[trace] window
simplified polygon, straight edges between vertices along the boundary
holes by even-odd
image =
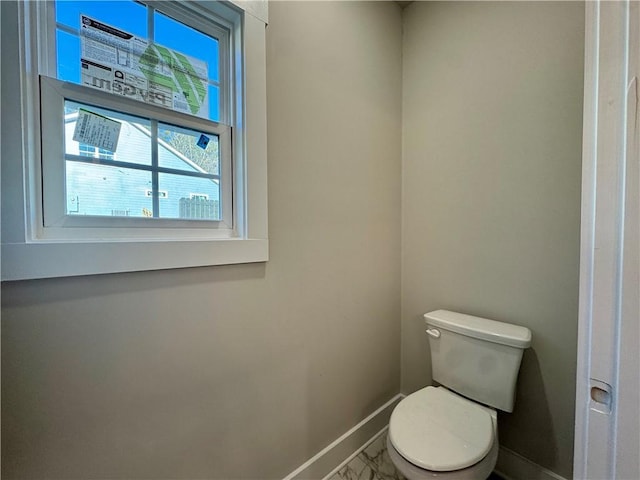
[[[55,10],[56,61],[40,79],[43,136],[50,147],[42,155],[44,182],[44,227],[149,227],[155,219],[179,219],[183,225],[193,220],[210,222],[209,228],[232,229],[231,147],[230,68],[221,69],[220,65],[229,65],[230,30],[214,15],[208,15],[209,22],[194,21],[183,11],[164,4],[144,4],[131,1],[109,2],[87,2],[57,1],[52,5]],[[205,191],[214,201],[209,215],[182,215],[181,198],[195,188]],[[139,224],[117,219],[122,216],[140,218]],[[142,191],[151,191],[151,196],[139,196]],[[75,200],[63,208],[65,198]],[[160,196],[161,189],[172,194]],[[66,82],[55,82],[50,75]],[[64,122],[57,121],[63,111]],[[167,14],[156,9],[167,8]]]
[[[264,22],[253,12],[249,14],[227,2],[143,2],[128,0],[117,2],[60,0],[53,2],[19,2],[2,7],[2,34],[14,28],[10,18],[17,19],[25,46],[19,75],[20,97],[8,107],[21,119],[23,142],[11,146],[19,151],[25,189],[3,187],[3,200],[24,198],[22,223],[13,217],[18,233],[3,243],[2,278],[27,278],[261,261],[267,260],[264,64]],[[5,85],[12,75],[2,68],[3,110]],[[71,260],[55,260],[65,251]]]

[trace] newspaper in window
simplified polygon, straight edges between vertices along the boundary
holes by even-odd
[[[85,15],[81,15],[81,84],[155,105],[204,118],[209,118],[208,79],[208,66],[206,62],[136,36]]]

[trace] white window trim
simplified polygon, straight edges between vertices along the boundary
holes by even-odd
[[[36,2],[0,2],[2,10],[2,96],[3,100],[2,145],[2,280],[15,280],[205,266],[268,261],[266,141],[266,67],[265,22],[245,11],[232,31],[235,47],[234,58],[244,60],[235,62],[238,99],[232,106],[235,118],[232,142],[234,150],[234,236],[226,238],[207,236],[187,238],[179,234],[167,239],[154,238],[141,232],[138,238],[128,239],[102,238],[82,240],[44,238],[41,231],[41,209],[36,208],[41,193],[40,138],[39,131],[38,60],[34,50],[46,33],[37,27],[45,21]],[[205,8],[210,2],[190,2],[197,8]]]

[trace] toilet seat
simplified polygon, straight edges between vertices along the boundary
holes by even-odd
[[[439,472],[443,472],[463,469],[479,462],[488,454],[495,442],[493,420],[487,409],[442,388],[427,387],[408,396],[400,402],[394,410],[389,425],[389,440],[400,455],[413,464],[423,469]]]
[[[494,443],[489,453],[479,462],[467,468],[445,472],[439,472],[423,469],[415,465],[408,461],[397,452],[391,443],[389,435],[387,437],[387,451],[390,458],[398,471],[408,480],[484,480],[488,479],[497,462],[499,447],[497,439]]]

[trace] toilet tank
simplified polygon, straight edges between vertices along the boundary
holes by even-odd
[[[464,396],[481,403],[508,412],[512,412],[515,399],[515,388],[523,352],[531,344],[531,333],[528,328],[445,310],[437,310],[424,315],[428,328],[427,330],[431,352],[433,379],[442,385]]]

